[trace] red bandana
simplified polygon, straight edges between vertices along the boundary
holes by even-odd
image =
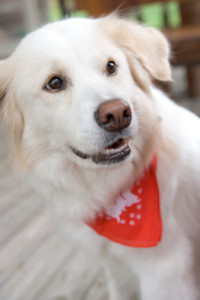
[[[121,193],[114,203],[112,208],[106,211],[97,214],[96,219],[87,224],[100,235],[120,244],[131,247],[144,247],[144,248],[157,246],[161,240],[162,232],[162,222],[160,210],[159,196],[159,192],[156,175],[156,158],[155,156],[148,170],[146,170],[141,178],[137,180],[132,188]]]

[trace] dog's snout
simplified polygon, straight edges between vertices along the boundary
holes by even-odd
[[[132,117],[131,109],[128,103],[124,101],[120,100],[114,100],[106,102],[105,102],[101,104],[95,113],[95,118],[97,122],[100,126],[104,128],[108,131],[120,131],[130,125]]]

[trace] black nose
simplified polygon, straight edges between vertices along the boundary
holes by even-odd
[[[101,104],[95,113],[95,118],[98,124],[106,130],[112,132],[116,131],[120,131],[130,125],[132,117],[131,109],[127,102],[120,100],[110,100],[112,101],[105,102]]]

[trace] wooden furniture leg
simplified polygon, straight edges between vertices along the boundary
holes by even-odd
[[[200,66],[196,65],[197,66],[191,66],[187,67],[187,76],[188,88],[189,96],[193,98],[198,97],[196,96],[200,95]]]

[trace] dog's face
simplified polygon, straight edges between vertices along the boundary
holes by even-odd
[[[95,20],[87,19],[72,19],[48,25],[30,34],[24,39],[10,58],[1,62],[0,86],[3,116],[11,132],[17,157],[21,164],[25,166],[30,166],[51,155],[62,157],[63,160],[73,162],[78,166],[95,167],[114,165],[144,156],[147,151],[153,151],[153,133],[156,127],[158,118],[153,109],[150,88],[150,76],[162,80],[168,80],[170,76],[168,61],[168,47],[164,38],[157,31],[110,17]]]

